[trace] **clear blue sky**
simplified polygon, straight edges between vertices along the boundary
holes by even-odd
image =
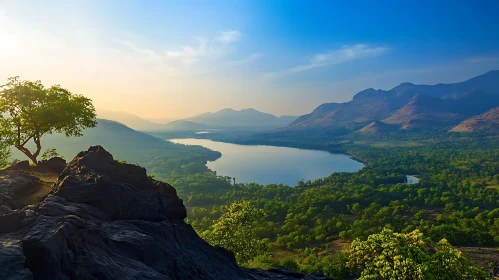
[[[356,92],[369,87],[388,89],[402,82],[426,83],[457,82],[499,67],[499,1],[445,1],[269,1],[64,1],[16,1],[2,0],[0,7],[0,64],[9,66],[0,69],[0,78],[17,75],[27,79],[40,79],[49,83],[59,83],[73,90],[91,96],[98,108],[126,111],[146,117],[185,117],[206,111],[214,111],[227,107],[239,109],[250,107],[276,114],[305,114],[323,102],[349,101]]]

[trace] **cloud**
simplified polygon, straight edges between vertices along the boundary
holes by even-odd
[[[335,65],[362,58],[377,56],[389,51],[389,48],[385,47],[374,47],[363,44],[358,44],[351,46],[345,46],[339,49],[330,51],[325,53],[320,53],[313,56],[308,63],[292,67],[281,71],[266,73],[264,74],[264,78],[271,79],[278,78],[288,74],[301,72],[317,68],[326,67],[331,65]]]
[[[242,35],[240,31],[234,30],[230,30],[232,31],[221,31],[219,36],[215,38],[219,41],[226,43],[230,43],[238,41]]]
[[[191,46],[187,45],[183,46],[181,51],[166,51],[166,56],[173,58],[178,58],[186,64],[192,64],[197,62],[203,57],[207,56],[210,51],[208,48],[208,40],[204,38],[198,38],[199,45],[195,46]]]
[[[241,65],[249,63],[259,59],[262,55],[259,53],[254,53],[249,56],[239,60],[236,60],[229,62],[229,65],[233,66],[237,65]]]
[[[477,63],[490,62],[499,61],[499,56],[479,56],[477,57],[472,57],[467,59],[468,62],[473,63]]]

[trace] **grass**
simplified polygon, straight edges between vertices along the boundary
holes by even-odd
[[[21,202],[25,205],[35,204],[35,203],[39,202],[49,193],[52,188],[53,184],[57,181],[58,175],[57,173],[53,173],[45,172],[42,173],[38,172],[30,172],[30,175],[34,176],[40,179],[42,183],[41,185],[34,189],[24,197],[22,198]]]

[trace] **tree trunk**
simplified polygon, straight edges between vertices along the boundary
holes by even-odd
[[[20,151],[26,155],[36,166],[37,162],[37,157],[41,148],[37,148],[37,152],[34,154],[33,154],[26,148],[22,146],[18,145],[14,146]]]

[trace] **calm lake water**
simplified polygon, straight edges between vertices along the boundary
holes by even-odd
[[[419,183],[419,178],[416,177],[411,175],[408,175],[406,176],[407,180],[406,184],[410,184],[408,185]]]
[[[308,150],[283,147],[252,145],[240,145],[220,142],[204,139],[170,139],[171,142],[189,145],[198,145],[203,146],[212,150],[221,152],[222,156],[215,161],[206,163],[211,170],[216,171],[218,175],[223,175],[237,178],[235,182],[249,183],[254,182],[265,185],[268,184],[282,184],[292,186],[296,186],[300,180],[312,180],[329,176],[332,172],[355,172],[362,168],[363,164],[350,158],[347,154],[333,154],[323,151]]]

